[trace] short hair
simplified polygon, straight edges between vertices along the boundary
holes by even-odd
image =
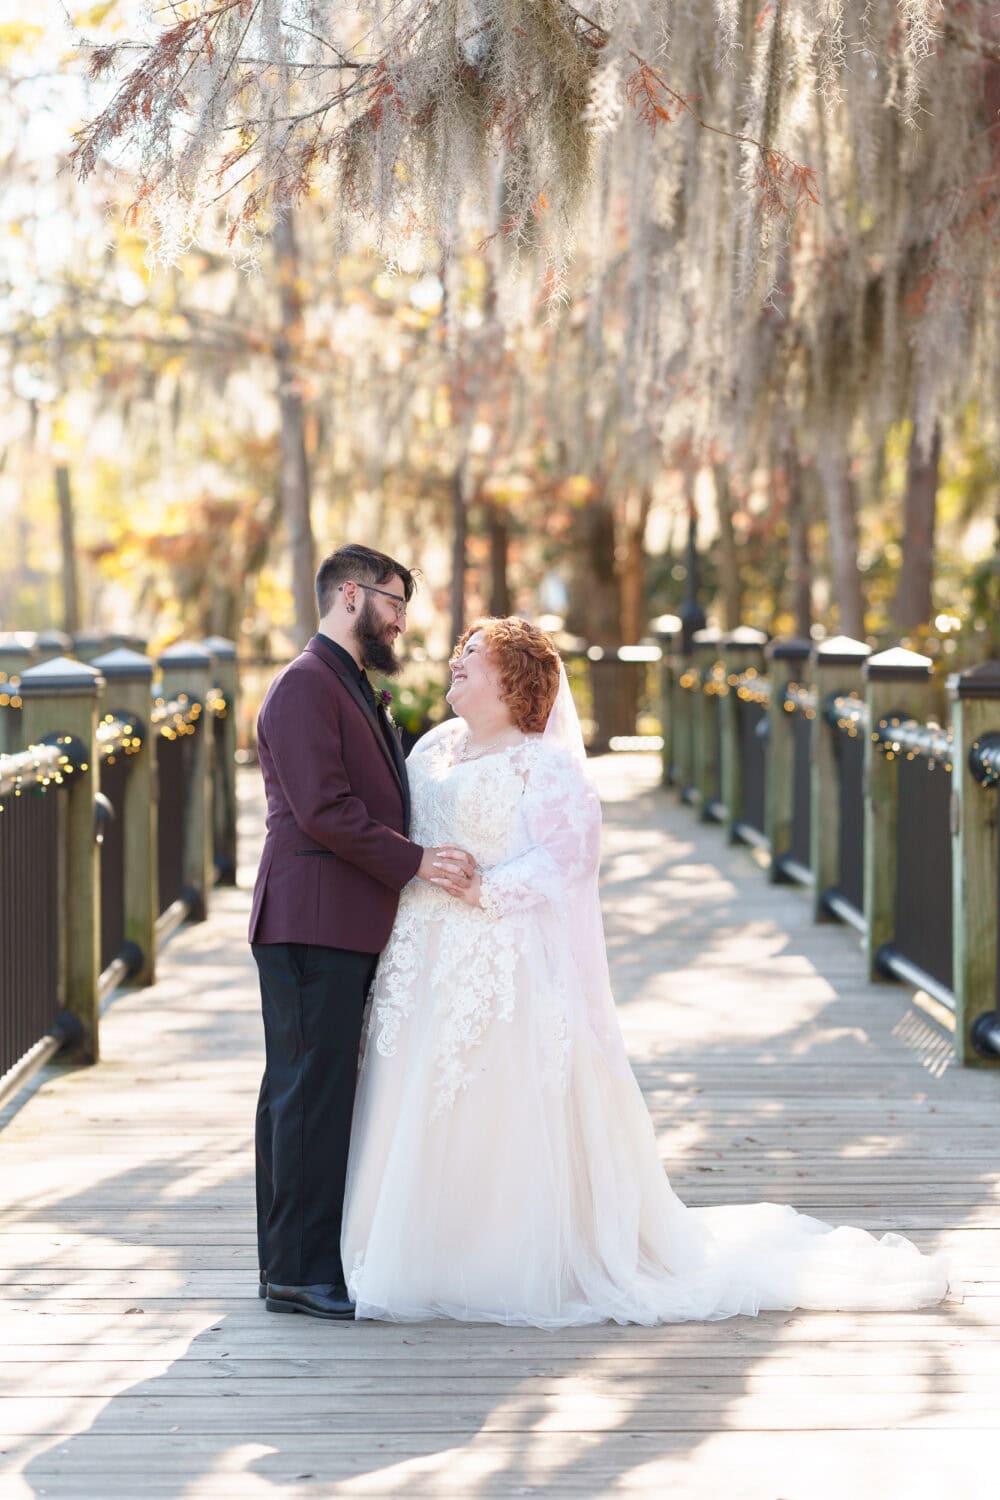
[[[403,583],[405,600],[409,602],[416,588],[414,572],[386,554],[359,544],[347,544],[337,549],[324,558],[317,571],[315,585],[318,609],[321,618],[332,605],[334,592],[345,582],[352,580],[378,587],[397,575]]]
[[[515,726],[524,733],[535,733],[544,730],[559,689],[561,658],[551,640],[541,629],[518,617],[498,618],[487,617],[476,621],[467,628],[455,646],[452,661],[458,657],[473,634],[482,630],[489,656],[499,670],[501,700],[509,707]]]

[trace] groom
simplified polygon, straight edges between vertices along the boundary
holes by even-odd
[[[468,881],[474,870],[470,856],[450,847],[425,850],[408,838],[410,807],[404,758],[397,734],[367,676],[366,667],[390,676],[400,669],[393,645],[404,632],[414,581],[411,572],[390,557],[363,546],[347,545],[327,556],[316,575],[319,631],[270,686],[258,717],[258,751],[267,799],[267,831],[253,897],[249,935],[260,979],[266,1060],[256,1119],[257,1203],[260,1291],[269,1310],[332,1318],[353,1318],[340,1255],[341,1220],[363,1010],[380,951],[389,937],[402,887],[412,878]]]

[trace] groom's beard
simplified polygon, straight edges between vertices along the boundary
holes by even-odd
[[[355,627],[356,636],[360,647],[363,667],[390,676],[395,676],[400,672],[402,664],[396,656],[392,646],[393,627],[387,625],[379,618],[374,605],[366,595],[360,616]]]

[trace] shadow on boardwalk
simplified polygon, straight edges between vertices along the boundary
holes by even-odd
[[[780,1200],[838,1221],[900,1231],[958,1254],[967,1282],[966,1302],[914,1315],[780,1315],[652,1330],[610,1327],[553,1333],[450,1324],[341,1326],[269,1317],[256,1298],[250,1136],[261,1055],[253,970],[245,943],[246,889],[218,894],[211,922],[182,932],[167,951],[157,988],[118,999],[107,1020],[105,1058],[99,1069],[54,1075],[0,1135],[8,1202],[3,1243],[3,1494],[56,1496],[461,1495],[648,1493],[775,1500],[939,1495],[943,1477],[964,1500],[988,1494],[1000,1368],[995,1292],[1000,1255],[998,1076],[957,1070],[942,1035],[896,986],[867,986],[855,938],[842,928],[814,928],[802,893],[769,887],[746,851],[733,851],[653,786],[649,762],[626,759],[597,767],[608,810],[604,894],[621,1021],[675,1186],[690,1203]],[[243,784],[246,851],[260,834],[256,782],[249,773]]]

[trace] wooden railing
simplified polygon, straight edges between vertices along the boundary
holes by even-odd
[[[155,980],[157,946],[182,922],[206,916],[213,884],[235,881],[236,812],[233,722],[237,694],[235,652],[230,642],[214,641],[172,646],[157,662],[124,646],[84,661],[61,655],[32,664],[31,650],[14,641],[0,645],[6,702],[0,704],[4,751],[0,761],[0,1098],[8,1095],[60,1046],[70,1041],[82,1061],[98,1060],[101,1004],[121,982],[147,986]]]
[[[898,647],[872,656],[867,644],[841,637],[818,644],[796,639],[767,641],[760,633],[742,629],[725,636],[705,629],[682,651],[679,634],[662,635],[661,681],[664,779],[700,816],[723,824],[730,840],[751,843],[765,852],[773,881],[792,880],[812,889],[815,919],[847,921],[863,934],[871,980],[900,979],[920,989],[954,1018],[957,1052],[965,1064],[1000,1064],[1000,1006],[997,959],[998,895],[997,785],[1000,780],[1000,663],[989,662],[947,680],[948,723],[938,722],[941,693],[928,658]]]

